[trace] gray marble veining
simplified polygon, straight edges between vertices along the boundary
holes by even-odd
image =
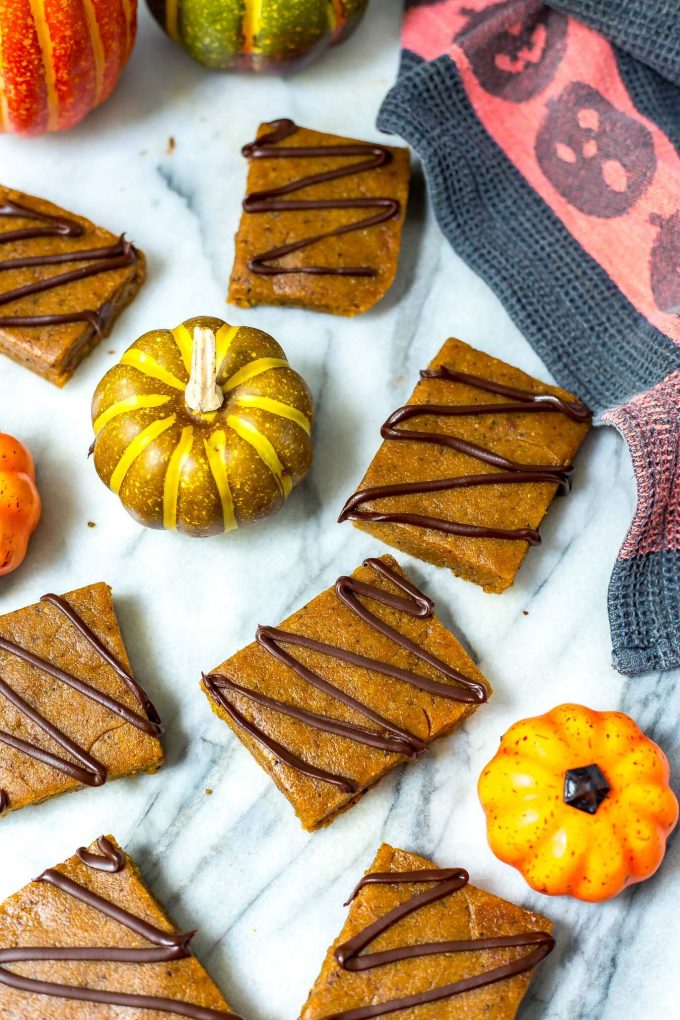
[[[0,365],[0,427],[27,442],[37,459],[45,513],[24,568],[0,582],[0,613],[30,602],[47,590],[64,591],[101,578],[111,583],[132,661],[167,723],[167,765],[157,776],[126,780],[20,812],[0,821],[0,897],[104,831],[113,831],[136,857],[147,880],[181,925],[199,927],[196,951],[243,1015],[254,1020],[294,1020],[344,917],[343,900],[383,839],[434,857],[439,865],[465,865],[477,884],[550,915],[556,922],[559,949],[540,970],[522,1010],[523,1020],[654,1020],[678,1014],[676,883],[680,874],[680,840],[675,839],[657,877],[607,905],[593,906],[533,895],[516,873],[496,860],[487,848],[475,780],[509,724],[568,700],[629,712],[666,750],[680,776],[680,690],[678,674],[625,680],[611,668],[606,602],[608,577],[636,504],[631,465],[623,443],[609,430],[592,435],[579,458],[574,493],[554,506],[542,529],[543,547],[531,551],[514,588],[501,597],[488,595],[434,567],[402,559],[434,598],[444,620],[462,634],[496,689],[494,697],[461,731],[436,745],[423,762],[393,774],[328,829],[310,837],[300,829],[289,806],[225,726],[213,717],[198,687],[199,674],[250,640],[257,622],[274,623],[381,546],[335,518],[377,445],[379,424],[410,393],[416,373],[449,334],[546,378],[545,370],[484,284],[453,254],[434,225],[417,175],[397,283],[380,308],[356,320],[263,308],[246,313],[223,304],[247,167],[238,152],[259,121],[288,114],[303,124],[363,138],[375,138],[374,114],[397,69],[400,3],[377,0],[356,38],[295,79],[248,79],[207,74],[164,38],[143,13],[137,52],[114,98],[69,135],[33,141],[0,138],[3,182],[51,199],[131,236],[149,255],[150,281],[109,338],[61,392],[4,359]],[[250,323],[273,333],[312,386],[318,406],[313,474],[280,514],[264,526],[206,542],[143,530],[128,517],[88,463],[90,397],[100,376],[139,333],[202,312]]]

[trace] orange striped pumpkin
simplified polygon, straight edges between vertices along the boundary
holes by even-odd
[[[75,125],[111,94],[134,46],[137,23],[137,0],[0,0],[0,129],[23,135],[38,135],[48,131],[65,130]]]
[[[93,396],[94,457],[96,472],[138,522],[149,527],[177,531],[197,537],[211,536],[259,521],[277,511],[308,472],[312,458],[312,399],[306,383],[289,365],[280,346],[271,336],[255,328],[231,326],[219,319],[199,315],[172,329],[153,330],[136,341],[101,381]]]

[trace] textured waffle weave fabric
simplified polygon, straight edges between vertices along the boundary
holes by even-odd
[[[438,223],[451,244],[491,286],[558,381],[587,401],[601,422],[616,426],[630,447],[638,489],[637,513],[615,565],[608,594],[614,665],[628,675],[680,666],[680,87],[680,17],[674,0],[460,0],[412,0],[405,13],[402,63],[398,80],[384,101],[377,123],[385,131],[401,135],[421,157]]]

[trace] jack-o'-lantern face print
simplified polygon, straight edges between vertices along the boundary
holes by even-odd
[[[550,83],[563,57],[566,48],[567,20],[564,16],[533,0],[518,6],[516,0],[506,0],[477,11],[463,8],[461,13],[467,15],[468,22],[455,38],[469,59],[474,74],[484,89],[493,95],[515,103],[524,102],[541,93]]]
[[[665,220],[658,216],[651,216],[651,222],[660,228],[657,239],[652,249],[650,261],[650,279],[655,301],[661,311],[671,314],[680,314],[680,210]]]
[[[656,164],[653,138],[649,130],[641,123],[618,110],[593,87],[576,81],[570,84],[557,99],[548,103],[548,114],[538,134],[535,149],[538,161],[543,173],[565,199],[582,212],[596,217],[611,218],[625,214],[645,192],[654,175]]]

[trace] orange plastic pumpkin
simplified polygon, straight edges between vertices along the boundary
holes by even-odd
[[[41,512],[41,501],[35,482],[35,472],[32,457],[26,448],[14,438],[0,432],[0,576],[10,573],[22,563],[25,557],[29,540],[38,523]]]
[[[576,704],[560,705],[545,715],[516,722],[502,738],[499,751],[480,775],[478,792],[487,817],[487,839],[496,856],[519,870],[532,889],[551,895],[569,895],[592,903],[615,897],[627,886],[650,877],[659,867],[665,854],[666,840],[678,821],[678,801],[669,786],[669,764],[662,750],[644,735],[632,719],[618,712],[597,712]]]

